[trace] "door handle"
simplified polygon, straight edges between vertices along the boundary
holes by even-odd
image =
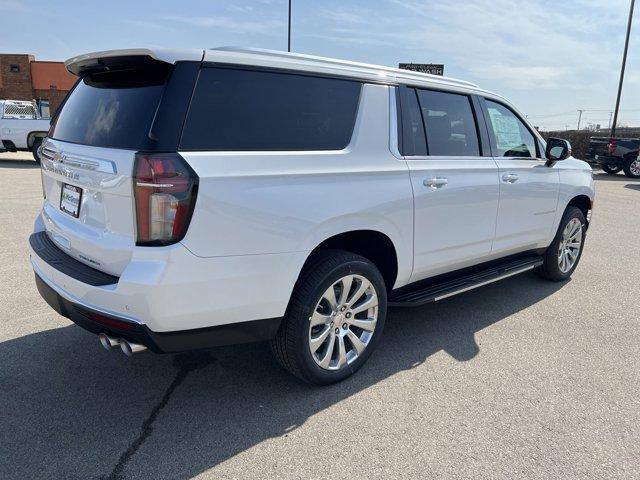
[[[437,189],[442,187],[448,184],[448,179],[444,177],[431,177],[433,178],[426,179],[423,181],[423,185],[430,188]]]
[[[515,183],[519,178],[518,174],[508,173],[502,176],[502,180],[507,183]]]

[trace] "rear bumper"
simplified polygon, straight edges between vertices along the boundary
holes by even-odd
[[[275,318],[250,321],[198,329],[169,332],[154,332],[145,325],[111,315],[107,315],[66,299],[50,286],[36,273],[35,280],[37,288],[41,296],[56,312],[69,319],[82,328],[96,334],[105,333],[118,338],[122,338],[145,345],[151,350],[157,353],[171,353],[226,345],[264,341],[274,338],[282,318]]]
[[[301,268],[306,258],[306,252],[296,252],[284,254],[202,258],[194,255],[181,244],[164,247],[136,247],[130,261],[119,277],[80,271],[77,269],[93,269],[71,258],[56,244],[40,248],[38,242],[30,241],[31,251],[30,258],[42,296],[58,312],[89,331],[109,333],[143,344],[154,351],[170,352],[237,343],[267,340],[275,335]],[[131,324],[126,332],[92,320],[92,313]],[[46,235],[36,221],[36,235]]]

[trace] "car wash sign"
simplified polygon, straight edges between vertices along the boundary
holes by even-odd
[[[435,75],[443,76],[444,72],[444,64],[426,64],[404,63],[400,63],[399,68],[413,71]]]

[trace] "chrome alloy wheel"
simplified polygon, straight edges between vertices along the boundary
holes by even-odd
[[[372,283],[363,276],[354,274],[345,276],[334,283],[325,291],[318,302],[310,319],[309,334],[309,347],[314,361],[322,368],[328,370],[339,370],[356,360],[363,352],[372,338],[376,325],[378,314],[378,295]]]
[[[631,163],[629,167],[630,172],[635,176],[640,176],[640,156],[639,158],[632,162]]]
[[[558,251],[558,265],[561,272],[566,274],[574,266],[579,256],[583,237],[583,229],[582,224],[578,218],[573,218],[567,224],[563,232]]]

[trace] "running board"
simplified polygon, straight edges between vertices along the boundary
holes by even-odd
[[[404,287],[396,293],[392,292],[388,302],[388,307],[413,307],[436,301],[498,281],[533,269],[544,262],[541,256],[531,256],[524,258],[513,260],[468,272],[456,277],[447,276],[446,280],[438,282],[437,280],[425,286],[423,281],[420,286],[414,288]]]

